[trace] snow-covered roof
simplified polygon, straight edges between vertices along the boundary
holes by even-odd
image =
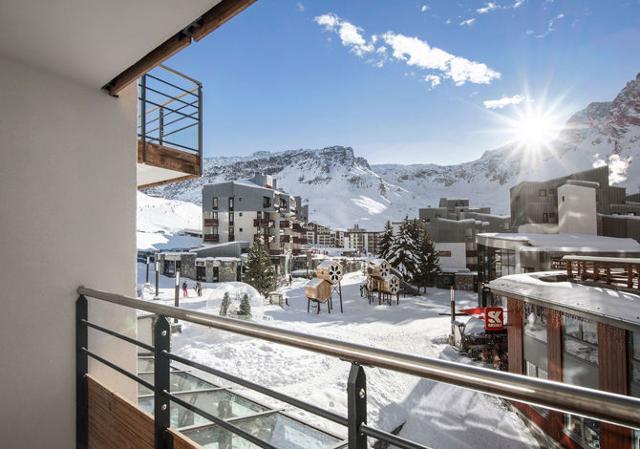
[[[552,272],[525,273],[504,276],[490,282],[489,285],[492,291],[542,304],[552,308],[599,321],[605,321],[620,327],[630,327],[637,332],[640,327],[640,295],[605,287],[587,285],[567,281],[565,273],[561,271]]]
[[[622,264],[635,264],[640,265],[640,258],[633,258],[611,257],[583,256],[579,255],[568,255],[563,257],[563,260],[581,261],[590,262],[602,262]]]
[[[525,246],[521,251],[572,252],[607,252],[640,253],[640,244],[632,238],[621,238],[583,234],[554,234],[532,233],[481,233],[477,235],[480,244],[483,240],[489,241],[496,240],[511,242],[522,242]]]

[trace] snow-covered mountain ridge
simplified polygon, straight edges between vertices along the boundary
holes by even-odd
[[[468,197],[474,205],[491,206],[495,213],[509,213],[509,187],[522,180],[543,180],[609,163],[611,168],[611,181],[628,188],[629,194],[640,190],[640,164],[632,163],[640,157],[640,74],[623,88],[613,101],[593,103],[571,117],[550,150],[533,155],[513,146],[506,146],[486,152],[476,160],[456,165],[416,164],[369,164],[365,158],[357,156],[351,147],[335,146],[317,150],[303,149],[273,153],[264,151],[245,157],[220,157],[205,159],[202,178],[151,189],[150,193],[171,199],[200,203],[202,184],[248,178],[257,172],[272,174],[278,179],[278,187],[309,200],[311,220],[339,228],[345,228],[357,224],[368,229],[381,229],[386,219],[397,220],[407,215],[415,217],[418,208],[437,204],[440,197]]]

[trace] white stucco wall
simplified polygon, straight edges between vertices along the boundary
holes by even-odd
[[[128,89],[117,98],[109,97],[97,87],[88,87],[0,57],[0,245],[2,257],[0,273],[2,320],[0,324],[0,432],[3,448],[29,448],[68,449],[75,446],[75,291],[80,284],[132,296],[135,291],[136,111],[135,88]],[[90,304],[90,319],[124,333],[135,335],[135,315],[133,311],[93,300]],[[135,373],[135,349],[130,345],[90,332],[90,348]],[[132,382],[93,361],[89,369],[116,390],[133,398],[136,390]]]
[[[439,252],[449,251],[452,255],[448,257],[439,254],[439,264],[442,270],[452,269],[461,270],[466,269],[466,254],[465,243],[458,243],[436,242],[435,245],[435,249]]]
[[[565,184],[558,188],[558,222],[559,220],[558,233],[586,234],[597,235],[596,189],[592,187],[579,185]]]

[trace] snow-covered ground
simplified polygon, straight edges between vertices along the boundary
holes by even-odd
[[[281,290],[288,297],[289,307],[267,305],[260,307],[262,300],[253,288],[243,283],[204,284],[203,298],[193,297],[182,299],[181,307],[217,314],[224,292],[250,295],[257,320],[269,325],[391,350],[472,363],[447,345],[446,339],[449,329],[449,317],[438,315],[449,311],[449,291],[430,288],[425,296],[401,298],[399,305],[387,306],[370,305],[359,295],[360,273],[351,273],[343,280],[344,314],[338,312],[328,315],[324,307],[319,315],[308,313],[303,288],[306,280],[295,278],[292,286]],[[369,423],[385,430],[391,430],[406,421],[401,435],[435,448],[534,448],[539,447],[519,417],[495,398],[455,387],[398,373],[367,367]],[[171,347],[180,355],[262,384],[345,416],[347,408],[346,386],[349,364],[340,360],[284,346],[184,323],[182,333],[174,336]],[[161,303],[173,303],[173,279],[161,277]],[[475,305],[475,293],[457,292],[457,300],[460,307]],[[332,423],[313,418],[316,425],[341,435],[345,434],[344,429]],[[139,282],[144,284],[144,264],[139,264]],[[261,401],[283,406],[260,396]],[[152,289],[145,292],[148,298],[154,295]],[[304,412],[292,412],[310,418]],[[152,270],[150,277],[153,284],[154,274]]]

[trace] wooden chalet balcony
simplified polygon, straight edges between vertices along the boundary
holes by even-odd
[[[274,221],[270,219],[254,219],[253,223],[254,227],[269,227],[274,225]]]
[[[216,226],[219,224],[219,220],[218,219],[210,218],[205,218],[204,221],[204,226]]]
[[[165,66],[160,66],[141,77],[138,87],[139,100],[138,119],[137,172],[137,183],[139,188],[146,188],[168,183],[199,177],[202,171],[202,86],[200,82]]]
[[[280,228],[289,228],[291,226],[291,222],[287,220],[283,220],[281,221],[280,222]]]
[[[204,241],[209,242],[218,242],[220,241],[219,234],[204,234]]]

